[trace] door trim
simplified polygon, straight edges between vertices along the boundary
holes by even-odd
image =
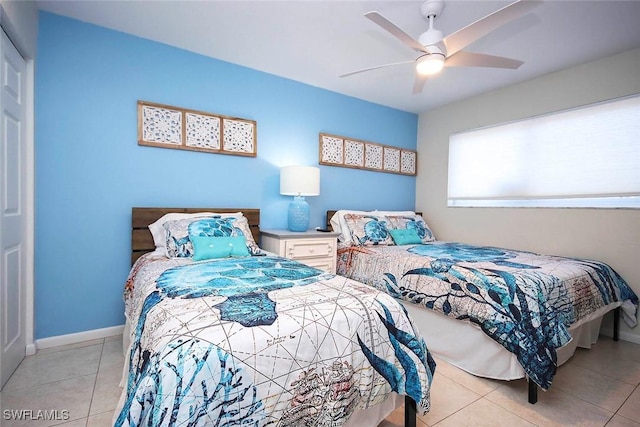
[[[25,116],[26,125],[25,136],[26,173],[24,190],[26,225],[24,240],[25,250],[25,263],[26,267],[25,278],[26,285],[25,294],[25,327],[26,355],[32,355],[36,353],[34,330],[34,281],[35,257],[34,253],[35,241],[35,122],[35,66],[34,59],[25,50],[21,41],[23,37],[18,29],[11,20],[0,3],[0,29],[4,31],[25,61],[26,68],[24,102],[26,111]],[[21,31],[28,31],[28,28]]]
[[[25,93],[26,111],[25,118],[26,122],[25,149],[27,170],[25,182],[26,212],[26,226],[25,235],[26,255],[25,259],[26,267],[26,295],[25,308],[26,356],[36,354],[36,349],[34,333],[34,320],[35,316],[34,309],[34,253],[35,235],[34,231],[35,217],[35,161],[34,128],[35,119],[34,114],[35,109],[34,94],[34,59],[25,59],[26,71],[26,84]]]

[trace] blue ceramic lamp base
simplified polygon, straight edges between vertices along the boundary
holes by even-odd
[[[310,219],[310,209],[308,204],[305,200],[303,196],[295,196],[293,201],[290,203],[288,211],[288,227],[289,231],[299,232],[303,232],[308,230]]]

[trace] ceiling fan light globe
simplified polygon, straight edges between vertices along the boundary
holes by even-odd
[[[423,75],[433,75],[439,73],[443,69],[445,60],[445,56],[441,54],[431,54],[425,55],[417,59],[416,64],[416,70],[418,74]]]

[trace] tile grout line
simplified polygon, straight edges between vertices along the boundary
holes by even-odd
[[[640,384],[638,384],[625,400],[624,400],[620,406],[616,411],[612,417],[612,419],[617,415],[627,420],[630,420],[636,422],[640,422],[640,420],[635,420],[627,417],[621,414],[619,414],[620,409],[623,407],[635,392],[640,391]]]
[[[484,398],[484,396],[479,395],[480,394],[473,392],[479,396],[478,398],[463,406],[451,414],[438,421],[430,427],[437,427],[438,425],[439,424],[458,413],[468,407]],[[460,384],[460,385],[464,387],[464,386]]]
[[[622,378],[619,378],[615,376],[605,372],[601,372],[601,371],[591,367],[581,365],[581,364],[569,360],[564,364],[559,367],[569,365],[583,369],[597,374],[622,383],[634,386],[634,387],[640,385],[637,383],[629,382]]]
[[[73,423],[84,420],[84,426],[88,427],[89,418],[91,410],[91,406],[97,383],[97,379],[104,350],[104,337],[102,340],[101,347],[100,358],[99,358],[92,391],[86,416],[72,420],[66,421],[64,423],[51,425],[53,427],[63,426],[70,423]],[[78,346],[67,350],[76,350],[88,346]],[[44,354],[52,354],[58,351],[51,351]],[[74,378],[80,378],[78,377],[71,377]],[[64,349],[59,351],[65,351]],[[98,345],[97,343],[93,345]],[[63,379],[59,381],[64,381]]]
[[[611,421],[616,415],[618,415],[626,419],[637,422],[618,413],[621,408],[636,391],[640,389],[640,384],[633,384],[607,374],[573,363],[573,366],[592,372],[598,373],[600,375],[621,383],[635,386],[634,390],[629,394],[615,411],[612,411],[599,405],[574,394],[571,391],[556,387],[556,390],[566,394],[587,404],[608,412],[611,412],[611,416],[607,422]],[[501,408],[527,422],[533,424],[530,420],[523,418],[519,415],[491,400],[487,398],[487,401],[497,405]],[[478,394],[475,390],[471,390],[470,388],[453,378],[449,377],[444,374],[440,374],[459,385],[477,394]],[[500,388],[500,386],[486,394],[481,396],[479,400],[485,398]],[[435,424],[440,423],[444,419]]]
[[[613,412],[608,409],[602,407],[598,405],[588,401],[580,397],[576,396],[571,393],[561,389],[557,389],[557,392],[563,393],[587,404],[607,412],[612,412],[609,418],[603,427],[604,427],[617,415],[618,415],[626,419],[630,419],[618,414],[618,411]],[[518,414],[503,406],[496,402],[490,401],[492,400],[486,399],[490,402],[495,404],[501,408],[507,411],[521,419],[533,425],[538,426],[538,425],[534,423],[530,420],[525,418],[520,417]],[[629,397],[633,394],[632,392]]]
[[[100,356],[98,363],[96,374],[94,381],[93,387],[89,404],[89,406],[86,419],[85,427],[88,426],[89,418],[91,415],[91,410],[96,390],[98,377],[100,372],[100,368],[102,363],[102,359],[104,355],[105,341],[104,337],[102,340],[102,346]]]
[[[71,348],[61,348],[60,350],[50,351],[43,353],[36,352],[36,354],[27,356],[23,359],[7,381],[4,386],[0,391],[4,393],[10,393],[59,382],[82,377],[88,375],[74,375],[64,378],[51,381],[8,389],[7,388],[11,380],[21,369],[27,369],[22,366],[29,359],[33,359],[45,357],[64,351],[73,351],[93,346],[101,345],[104,346],[104,344],[95,343],[93,344],[80,346]],[[101,351],[101,357],[102,355],[102,349]],[[67,346],[59,346],[63,347]]]
[[[483,396],[481,400],[484,400],[489,403],[496,406],[501,409],[509,413],[519,419],[523,420],[523,421],[532,425],[538,427],[538,425],[529,419],[522,417],[519,413],[515,412],[508,408],[502,405],[498,402],[494,402],[493,400],[489,399],[489,395],[499,391],[497,390],[504,386],[499,386]],[[525,397],[527,396],[522,396]]]
[[[522,420],[536,427],[538,427],[538,424],[534,423],[533,421],[526,418],[524,418],[517,413],[506,407],[497,402],[495,402],[488,398],[489,395],[493,393],[499,391],[497,390],[503,386],[501,386],[497,388],[488,393],[484,396],[481,398],[484,399],[491,404],[495,405],[498,407]]]
[[[612,415],[609,421],[615,416],[622,407],[635,391],[639,387],[637,386],[621,403],[616,410],[612,411],[609,409],[603,407],[596,403],[590,401],[573,393],[572,391],[563,389],[561,388],[557,388],[557,391],[564,393],[568,395],[585,403],[608,412],[612,412]],[[624,382],[624,381],[616,380],[622,383],[632,385]],[[615,379],[613,377],[608,377]]]

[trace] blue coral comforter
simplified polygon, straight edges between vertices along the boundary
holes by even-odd
[[[385,293],[365,285],[279,257],[251,257],[195,262],[185,259],[169,259],[153,254],[142,257],[132,269],[125,291],[126,314],[131,328],[131,348],[128,355],[129,375],[114,422],[116,426],[230,425],[273,426],[303,425],[341,426],[356,409],[364,409],[384,401],[392,391],[410,396],[416,401],[419,414],[429,410],[429,390],[435,366],[423,340],[412,325],[402,305]]]
[[[545,390],[550,386],[556,369],[556,349],[570,341],[568,327],[601,308],[616,303],[622,306],[623,319],[632,327],[636,324],[638,298],[621,277],[608,265],[596,261],[541,255],[527,252],[446,242],[433,242],[420,245],[363,247],[353,246],[339,250],[338,274],[369,284],[387,292],[393,296],[477,325],[485,333],[515,355],[529,377]]]

